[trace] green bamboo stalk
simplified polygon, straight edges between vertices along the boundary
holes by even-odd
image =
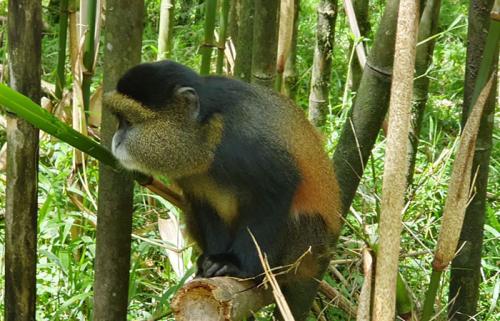
[[[430,283],[426,293],[422,315],[422,321],[428,320],[432,317],[434,304],[438,289],[439,289],[441,274],[442,276],[442,271],[437,270],[433,270],[431,276]]]
[[[55,94],[56,98],[61,99],[65,84],[65,72],[66,50],[67,37],[68,25],[68,0],[61,0],[60,5],[59,35],[58,44],[58,60],[56,76],[56,81]]]
[[[241,5],[239,9],[239,15],[240,25],[238,31],[238,38],[236,44],[236,57],[234,69],[234,76],[243,81],[250,82],[251,78],[252,60],[253,34],[253,26],[255,15],[255,4],[253,0],[241,0]]]
[[[88,27],[85,35],[84,46],[83,61],[84,69],[82,84],[82,88],[84,108],[87,112],[89,110],[90,102],[90,87],[92,79],[95,53],[94,51],[95,45],[96,18],[97,6],[97,0],[88,0],[87,25]]]
[[[205,17],[204,36],[204,42],[201,47],[200,50],[202,57],[200,72],[201,75],[208,75],[210,72],[212,50],[215,46],[214,41],[214,33],[216,14],[217,4],[217,0],[207,0],[205,9],[206,13]]]
[[[399,4],[399,0],[388,0],[386,4],[383,16],[380,22],[362,77],[356,98],[343,127],[333,158],[333,162],[339,186],[341,186],[342,214],[347,215],[374,144],[388,108],[394,51],[395,35]]]
[[[275,0],[255,0],[254,5],[254,13],[252,53],[251,82],[270,88],[275,85],[278,36],[278,12],[281,1]]]
[[[500,1],[496,0],[491,16],[491,21],[488,35],[486,40],[486,44],[481,65],[478,74],[471,102],[471,106],[474,106],[482,90],[486,84],[489,79],[491,75],[489,71],[495,60],[498,53],[498,48],[500,37]]]
[[[410,129],[408,154],[409,166],[407,177],[407,187],[412,185],[421,128],[425,109],[427,104],[430,81],[431,79],[428,74],[429,66],[431,65],[436,38],[434,38],[438,31],[439,14],[441,5],[441,0],[427,0],[420,19],[418,42],[426,41],[417,46],[415,69],[415,77],[413,93],[412,120]]]
[[[219,39],[218,48],[218,53],[216,63],[216,74],[223,74],[223,68],[225,53],[225,44],[227,39],[228,21],[230,4],[230,0],[223,0],[221,8],[220,27]]]

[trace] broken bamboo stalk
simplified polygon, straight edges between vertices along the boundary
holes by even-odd
[[[184,285],[176,294],[171,303],[171,307],[176,321],[228,321],[243,320],[249,317],[255,312],[266,305],[272,303],[272,293],[262,287],[257,287],[253,281],[239,279],[228,277],[216,277],[214,278],[205,278],[195,279]]]

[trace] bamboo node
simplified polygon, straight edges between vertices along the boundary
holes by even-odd
[[[388,77],[392,77],[392,70],[388,71],[381,69],[383,68],[379,68],[375,66],[374,66],[367,60],[365,64],[365,67],[367,67],[371,70],[375,72],[376,74],[380,74],[380,75]]]
[[[432,265],[432,266],[435,271],[441,271],[445,270],[448,265],[449,261],[448,263],[442,261],[440,258],[437,257],[433,260]]]

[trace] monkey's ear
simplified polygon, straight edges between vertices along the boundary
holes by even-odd
[[[199,98],[197,93],[194,88],[190,87],[179,87],[175,92],[175,96],[180,99],[184,100],[189,108],[190,113],[193,118],[197,118],[199,114],[200,109]]]

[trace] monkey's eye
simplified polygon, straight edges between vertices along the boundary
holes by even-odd
[[[116,118],[117,117],[119,125],[118,126],[119,129],[124,129],[132,126],[131,122],[126,118],[125,118],[123,114],[119,113],[115,114]]]

